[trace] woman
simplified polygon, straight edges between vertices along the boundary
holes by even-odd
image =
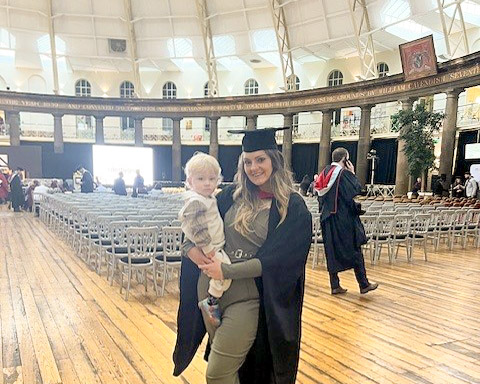
[[[301,196],[294,191],[290,172],[286,169],[282,154],[278,151],[275,140],[275,128],[255,131],[243,131],[242,149],[234,184],[223,190],[217,197],[219,210],[225,225],[225,252],[230,256],[232,264],[222,264],[215,260],[209,260],[197,247],[184,247],[188,256],[182,263],[178,320],[177,344],[174,352],[175,376],[179,375],[189,365],[207,330],[209,334],[207,384],[294,384],[297,372],[300,346],[301,319],[305,274],[305,266],[311,242],[312,228],[311,216]],[[209,278],[218,279],[232,279],[232,285],[218,301],[223,314],[221,325],[216,329],[203,318],[196,303],[207,296]]]

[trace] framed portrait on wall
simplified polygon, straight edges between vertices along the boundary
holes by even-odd
[[[402,44],[399,46],[402,65],[405,81],[408,81],[428,76],[437,74],[437,61],[433,41],[433,36],[430,35],[423,38]]]

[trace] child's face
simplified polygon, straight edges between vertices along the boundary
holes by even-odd
[[[206,172],[200,172],[189,177],[188,181],[193,191],[205,197],[211,196],[215,190],[217,186],[218,178],[216,174],[212,172],[204,171]]]

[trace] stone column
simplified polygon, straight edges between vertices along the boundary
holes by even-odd
[[[6,116],[6,121],[9,128],[10,145],[13,146],[20,146],[20,116],[19,112],[13,111],[7,111]]]
[[[181,182],[181,138],[180,123],[183,118],[173,118],[173,128],[172,151],[172,180],[175,182]]]
[[[54,118],[54,153],[63,153],[64,151],[63,129],[62,122],[63,114],[53,114]]]
[[[134,118],[135,136],[135,146],[143,146],[143,118],[141,117],[136,117]]]
[[[458,100],[458,96],[464,89],[454,89],[446,92],[447,97],[444,122],[442,128],[440,161],[439,170],[439,174],[445,174],[446,176],[447,183],[451,183],[453,163],[453,158],[455,147],[457,120]]]
[[[333,110],[326,110],[322,112],[322,124],[320,140],[319,148],[318,169],[319,174],[325,167],[327,165],[331,163],[331,157],[330,153],[331,147],[331,127],[333,115]]]
[[[361,107],[361,117],[359,134],[359,138],[357,150],[356,169],[356,175],[362,187],[369,181],[367,173],[368,171],[368,167],[367,154],[370,149],[371,139],[370,134],[371,112],[373,105],[367,105]]]
[[[405,141],[398,139],[397,159],[396,166],[395,192],[395,195],[405,195],[408,191],[409,187],[409,183],[408,164],[406,156],[403,150],[405,146]],[[413,103],[416,100],[410,98],[401,100],[402,104],[402,110],[407,110],[412,109]]]
[[[105,116],[95,116],[95,143],[99,145],[103,145],[105,143],[104,134],[104,120]]]
[[[258,115],[253,115],[251,116],[247,116],[247,125],[246,129],[249,130],[255,130],[257,125],[257,121]]]
[[[290,170],[292,170],[292,151],[293,141],[292,137],[293,125],[293,114],[284,114],[284,120],[283,127],[287,127],[291,128],[283,131],[283,139],[282,152],[286,163]]]
[[[209,150],[209,154],[217,159],[218,159],[219,144],[218,141],[218,122],[219,118],[217,117],[214,117],[210,118],[210,139]]]

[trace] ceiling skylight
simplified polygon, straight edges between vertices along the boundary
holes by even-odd
[[[50,37],[49,35],[45,35],[41,37],[40,37],[37,41],[38,52],[42,54],[51,54]],[[64,40],[57,36],[55,36],[55,42],[56,54],[59,55],[64,55],[66,52],[66,45]]]
[[[0,28],[0,48],[14,49],[15,47],[15,37],[12,35],[6,30],[2,28]]]
[[[172,38],[167,41],[167,47],[171,58],[182,58],[193,57],[193,51],[192,42],[190,38]]]
[[[272,29],[265,29],[253,31],[251,35],[252,37],[252,50],[255,52],[260,52],[277,51],[278,48],[275,31]]]
[[[202,70],[202,69],[195,59],[191,58],[172,58],[171,60],[181,71],[196,70]]]
[[[382,19],[385,24],[389,24],[406,18],[411,15],[411,11],[410,6],[408,1],[404,0],[389,0],[381,10],[381,15]]]
[[[218,35],[212,37],[215,56],[216,57],[231,56],[236,54],[235,38],[231,35]]]

